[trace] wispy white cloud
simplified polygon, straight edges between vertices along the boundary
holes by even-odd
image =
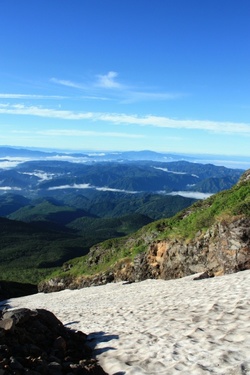
[[[85,95],[81,95],[74,98],[79,99],[98,100],[104,101],[111,100],[111,98],[102,95],[94,90],[94,83],[88,84],[79,83],[68,80],[59,79],[55,78],[51,78],[50,81],[58,85],[60,85],[68,87],[78,89],[89,93],[91,94]]]
[[[125,98],[120,101],[123,103],[132,103],[150,101],[162,101],[178,99],[184,96],[184,94],[179,93],[153,92],[133,91],[127,91],[125,97]]]
[[[51,78],[50,81],[54,83],[87,92],[89,94],[83,98],[87,99],[106,100],[115,100],[121,103],[125,104],[139,102],[144,101],[164,101],[169,100],[178,99],[184,96],[184,94],[180,93],[162,92],[158,92],[154,90],[147,90],[143,87],[139,87],[135,88],[130,85],[126,85],[118,81],[118,73],[114,71],[110,71],[105,74],[99,74],[94,77],[93,80],[87,83],[78,82],[74,82],[70,80]]]
[[[8,105],[4,104],[3,107],[0,103],[0,114],[27,115],[36,116],[38,117],[57,118],[68,120],[76,120],[93,119],[93,114],[88,112],[82,113],[78,113],[70,111],[61,110],[46,108],[35,106],[26,106],[22,104]]]
[[[91,95],[82,95],[78,98],[81,99],[95,100],[104,101],[108,101],[113,100],[113,99],[109,97],[99,96],[95,95],[97,96]]]
[[[248,123],[224,122],[200,120],[188,120],[172,119],[167,117],[150,115],[143,116],[133,115],[129,115],[122,113],[110,113],[88,112],[77,112],[54,109],[32,106],[26,106],[18,104],[16,105],[8,105],[4,104],[2,107],[0,103],[0,114],[27,115],[50,118],[57,118],[67,120],[87,120],[98,121],[116,124],[146,126],[164,128],[200,130],[224,134],[239,134],[250,135],[250,124]]]
[[[88,131],[84,131],[73,129],[69,130],[65,129],[49,129],[51,130],[37,131],[32,130],[32,134],[33,136],[38,135],[46,136],[75,137],[82,137],[86,136],[97,137],[113,137],[132,138],[145,138],[145,136],[141,134],[122,133],[116,132],[108,132]],[[16,130],[11,132],[13,133],[11,134],[29,134],[31,133],[27,130],[23,131],[24,130]]]
[[[61,85],[74,88],[81,89],[87,89],[88,87],[88,86],[81,83],[77,83],[69,80],[59,79],[53,77],[53,78],[50,79],[51,82]]]
[[[24,94],[6,93],[0,93],[0,99],[65,99],[69,98],[65,96],[51,95],[42,95],[28,94]]]
[[[115,80],[117,79],[118,73],[113,71],[111,71],[104,75],[97,75],[97,81],[95,84],[95,86],[104,88],[109,89],[123,89],[121,88],[125,87]]]
[[[70,81],[72,80],[59,79],[54,77],[50,79],[51,82],[57,84],[65,86],[82,90],[87,90],[88,92],[95,91],[95,93],[97,89],[121,89],[126,87],[121,84],[122,83],[117,82],[116,78],[118,77],[118,73],[113,71],[111,71],[106,74],[100,74],[96,75],[92,81],[87,83],[78,82]]]
[[[179,120],[161,116],[155,116],[151,115],[143,116],[120,114],[113,113],[109,114],[95,114],[99,120],[110,122],[117,124],[126,124],[144,126],[150,126],[162,128],[187,129],[202,130],[219,133],[240,134],[246,134],[250,135],[250,124],[244,123],[221,122],[201,120]]]
[[[79,89],[84,90],[89,90],[97,87],[102,88],[108,89],[113,88],[111,89],[123,88],[124,86],[118,82],[117,82],[116,78],[118,77],[118,73],[113,71],[110,71],[106,74],[100,74],[96,75],[94,79],[91,82],[85,83],[74,82],[70,80],[60,79],[58,79],[54,77],[49,80],[52,82],[61,85],[65,86]]]

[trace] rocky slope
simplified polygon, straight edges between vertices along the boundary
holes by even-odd
[[[46,374],[65,375],[63,374],[94,375],[104,375],[106,374],[94,358],[93,351],[88,345],[87,340],[87,335],[80,331],[76,331],[65,328],[61,322],[50,311],[42,309],[30,310],[22,307],[22,309],[8,310],[0,313],[0,373],[4,375],[15,375],[28,374],[33,375]]]
[[[82,260],[87,270],[103,270],[90,276],[71,276],[66,272],[58,277],[39,284],[39,290],[47,292],[67,288],[78,288],[93,285],[98,285],[114,281],[126,281],[130,282],[139,281],[149,278],[171,279],[178,278],[197,273],[201,273],[208,277],[231,273],[250,268],[250,170],[247,170],[233,188],[215,195],[205,201],[197,203],[183,211],[172,219],[162,220],[143,228],[133,236],[117,240],[110,241],[94,246],[91,250],[87,258]]]

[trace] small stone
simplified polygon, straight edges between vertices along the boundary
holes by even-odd
[[[62,369],[62,365],[61,367],[60,363],[56,362],[50,362],[48,365],[49,369],[53,369],[60,370]]]
[[[48,365],[48,374],[53,375],[61,375],[62,373],[62,365],[61,367],[60,363],[56,362],[50,362]]]

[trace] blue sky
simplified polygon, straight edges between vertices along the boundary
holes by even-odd
[[[82,150],[151,150],[165,152],[218,154],[250,156],[250,4],[249,0],[79,0],[2,0],[0,18],[0,145],[4,145]]]

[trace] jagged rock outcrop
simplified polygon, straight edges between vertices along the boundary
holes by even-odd
[[[191,240],[178,239],[155,241],[149,244],[147,251],[136,256],[134,260],[125,259],[118,262],[108,271],[90,277],[66,278],[52,279],[39,285],[39,291],[48,292],[56,291],[68,288],[72,289],[105,284],[109,282],[126,281],[132,282],[137,281],[141,281],[149,278],[164,279],[174,279],[198,273],[202,273],[206,272],[207,275],[221,275],[236,272],[250,268],[250,218],[242,217],[236,217],[225,220],[221,220],[208,229],[205,233],[199,233]]]
[[[3,311],[0,321],[0,374],[7,375],[20,375],[24,374],[37,375],[42,374],[61,375],[66,374],[91,375],[104,375],[106,374],[93,357],[93,351],[87,344],[87,335],[79,331],[75,331],[64,327],[62,323],[49,311],[43,309],[31,310],[24,308],[20,309]]]
[[[230,222],[226,221],[219,222],[214,225],[204,234],[199,234],[191,241],[173,240],[160,241],[152,243],[146,253],[139,256],[140,264],[137,268],[139,273],[138,277],[140,280],[150,278],[174,279],[197,273],[209,272],[212,275],[219,275],[231,273],[250,268],[250,218],[236,218]]]
[[[102,285],[115,281],[114,272],[111,270],[106,272],[100,273],[93,276],[89,276],[69,277],[70,276],[62,277],[57,277],[46,280],[42,282],[38,285],[38,291],[47,293],[52,292],[60,291],[66,289],[78,289],[82,288],[87,287]]]
[[[238,185],[242,184],[240,183],[249,182],[250,180],[250,169],[249,169],[245,171],[240,178],[237,184]]]

